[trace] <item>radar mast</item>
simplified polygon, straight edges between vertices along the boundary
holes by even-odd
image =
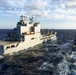
[[[33,15],[30,19],[30,23],[33,24],[34,23],[34,19]]]

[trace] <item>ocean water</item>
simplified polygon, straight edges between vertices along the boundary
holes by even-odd
[[[62,29],[64,30],[53,30],[57,32],[57,37],[60,41],[65,42],[69,40],[72,40],[76,34],[76,30],[66,30]],[[7,32],[13,30],[11,29],[0,29],[0,40],[2,40],[6,38],[6,36]]]
[[[74,38],[76,35],[76,30],[55,30],[57,33],[57,39],[58,37],[57,44],[59,45],[60,49],[55,50],[48,47],[47,47],[40,48],[42,49],[40,53],[37,49],[37,51],[38,53],[36,54],[39,56],[33,57],[32,55],[32,58],[29,54],[29,58],[26,52],[26,56],[23,52],[22,56],[21,54],[17,56],[13,56],[12,58],[8,58],[8,61],[7,62],[5,61],[4,65],[0,71],[0,74],[3,75],[18,75],[16,74],[23,75],[76,75],[76,51],[73,51],[72,48],[73,47],[71,47],[73,43],[72,43]],[[6,37],[6,33],[11,30],[7,29],[1,29],[0,32],[0,40],[4,40]],[[32,51],[28,52],[31,53],[35,55],[36,51]],[[41,54],[42,55],[39,55],[37,54]],[[27,56],[28,58],[26,58]],[[71,42],[71,45],[70,44]]]
[[[7,32],[11,30],[12,29],[0,29],[0,40],[4,40],[6,38],[7,34]]]
[[[64,44],[64,42],[68,42],[69,40],[73,40],[76,35],[76,30],[55,30],[57,33],[58,40],[62,41]]]

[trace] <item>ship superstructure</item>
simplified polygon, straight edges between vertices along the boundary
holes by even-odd
[[[8,32],[7,34],[8,36],[6,40],[4,41],[0,41],[0,53],[1,55],[10,54],[14,52],[20,51],[21,50],[26,49],[30,47],[32,47],[43,42],[43,41],[52,40],[56,40],[57,38],[56,39],[56,34],[55,33],[47,35],[41,35],[40,30],[40,22],[34,22],[34,17],[31,17],[30,19],[30,23],[27,18],[27,17],[22,15],[20,18],[20,20],[17,24],[16,28],[13,29],[12,32]]]

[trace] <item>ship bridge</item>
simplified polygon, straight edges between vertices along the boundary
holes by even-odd
[[[20,20],[17,24],[17,40],[20,41],[21,41],[22,37],[25,41],[25,36],[28,35],[40,35],[40,23],[38,22],[34,22],[34,17],[31,17],[30,19],[30,23],[27,18],[27,17],[22,15],[20,18]]]

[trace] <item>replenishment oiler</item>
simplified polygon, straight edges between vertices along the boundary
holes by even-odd
[[[0,55],[13,54],[11,53],[17,52],[21,50],[26,49],[30,47],[32,47],[39,44],[43,43],[43,42],[48,40],[55,41],[57,39],[55,31],[54,33],[50,33],[49,35],[41,35],[40,30],[40,22],[34,22],[34,17],[31,17],[30,19],[30,23],[27,19],[27,17],[22,15],[20,18],[20,20],[17,24],[16,28],[13,29],[12,32],[8,32],[7,34],[8,36],[4,41],[0,41]]]

